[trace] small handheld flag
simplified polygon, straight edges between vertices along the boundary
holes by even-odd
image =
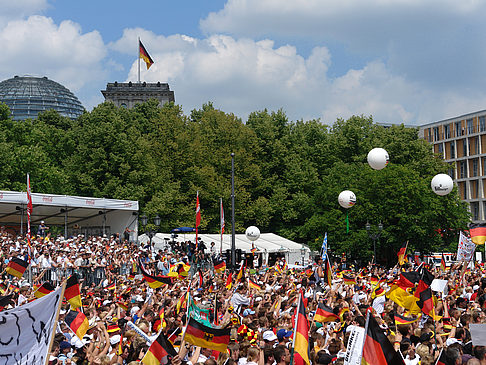
[[[5,270],[7,273],[18,278],[21,278],[26,270],[29,264],[28,262],[23,260],[16,257],[14,257],[9,261],[6,269]]]

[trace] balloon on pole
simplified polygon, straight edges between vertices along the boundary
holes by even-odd
[[[341,207],[347,209],[355,205],[356,203],[356,198],[355,194],[351,191],[349,190],[345,190],[340,193],[338,197],[338,201]]]
[[[260,231],[257,227],[253,226],[251,226],[247,228],[245,232],[246,238],[252,242],[257,240],[260,236]]]
[[[368,154],[367,156],[367,160],[370,167],[376,170],[380,170],[386,167],[389,161],[389,157],[388,153],[385,149],[381,148],[373,148]]]
[[[453,181],[451,177],[449,175],[445,174],[437,174],[432,178],[431,183],[431,187],[434,193],[438,194],[436,195],[444,196],[448,194],[452,191],[453,187]]]

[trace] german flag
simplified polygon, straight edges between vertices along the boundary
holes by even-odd
[[[155,289],[160,287],[164,285],[169,285],[173,283],[173,278],[168,276],[158,276],[152,275],[146,272],[141,262],[139,262],[140,268],[143,276],[150,288]]]
[[[76,274],[72,274],[68,279],[66,283],[66,287],[65,289],[64,296],[71,306],[71,308],[75,309],[81,307],[82,307],[82,303],[81,299],[79,283]]]
[[[418,297],[417,305],[421,308],[422,312],[430,316],[434,317],[434,305],[431,288],[429,287],[434,279],[434,277],[427,269],[423,268],[422,270],[422,274],[421,278],[414,294],[417,299]]]
[[[394,320],[396,325],[401,325],[410,324],[416,322],[420,317],[415,318],[403,316],[404,315],[395,314],[394,316]]]
[[[444,365],[448,364],[447,357],[446,358],[446,354],[442,349],[440,354],[435,365]]]
[[[379,281],[379,278],[377,276],[373,275],[370,278],[370,283],[374,286],[378,285]]]
[[[173,344],[174,344],[177,338],[181,333],[182,332],[181,328],[177,327],[168,337],[168,340]]]
[[[154,62],[146,50],[144,46],[140,40],[139,41],[139,58],[141,58],[146,64],[147,70],[149,69]]]
[[[116,303],[122,310],[127,311],[128,309],[128,307],[127,302],[123,302],[119,301]]]
[[[123,333],[120,337],[120,340],[117,348],[116,355],[121,356],[123,353]]]
[[[240,269],[237,275],[237,282],[240,282],[243,277],[244,273],[244,270],[245,266],[243,261],[240,268]]]
[[[115,290],[116,288],[116,283],[114,282],[105,287],[105,289],[110,290]]]
[[[396,285],[404,289],[411,288],[412,288],[419,282],[420,276],[418,272],[416,271],[412,271],[410,272],[402,272],[400,275],[399,280],[397,280]]]
[[[324,274],[324,279],[326,283],[330,286],[332,286],[332,270],[330,264],[329,259],[328,257],[325,261]]]
[[[185,334],[185,340],[193,345],[214,350],[221,352],[226,352],[228,344],[230,340],[230,328],[212,328],[204,325],[191,317],[188,323]]]
[[[451,318],[449,317],[445,317],[441,320],[443,321],[443,325],[444,331],[449,332],[452,330]]]
[[[6,270],[7,273],[18,278],[21,278],[29,265],[28,262],[23,260],[16,257],[14,257],[9,260]]]
[[[177,267],[177,272],[180,278],[181,277],[187,277],[191,266],[183,263],[179,263]]]
[[[230,290],[232,286],[232,273],[229,273],[229,274],[227,278],[226,283],[225,285],[226,289]]]
[[[50,293],[56,289],[48,282],[44,282],[34,293],[34,295],[36,298],[40,298]]]
[[[201,270],[198,270],[198,274],[199,288],[203,288],[204,284],[203,278],[203,274],[202,274]]]
[[[107,327],[107,332],[111,334],[115,332],[117,332],[121,330],[117,323],[112,323],[114,324],[109,324]]]
[[[334,314],[332,309],[328,307],[321,303],[319,303],[315,314],[313,319],[317,322],[322,323],[331,322],[335,322],[339,321],[339,317],[335,314]]]
[[[128,274],[128,279],[131,281],[133,281],[135,277],[135,273],[134,272],[130,272],[129,276]]]
[[[64,320],[65,322],[71,329],[76,335],[80,339],[82,339],[86,333],[89,327],[89,323],[87,317],[81,312],[71,310],[66,316]]]
[[[1,311],[10,304],[13,304],[13,294],[12,294],[5,296],[1,296],[0,299],[0,311]]]
[[[446,264],[445,259],[443,253],[441,257],[440,269],[445,272],[446,270]]]
[[[224,260],[216,260],[213,262],[214,266],[214,270],[219,273],[223,273],[226,269],[226,264]]]
[[[470,232],[471,241],[475,243],[477,245],[482,245],[485,243],[486,239],[486,224],[484,223],[478,224],[480,223],[476,224],[470,224],[469,232]]]
[[[371,294],[371,299],[375,299],[377,297],[381,297],[379,296],[385,295],[385,291],[380,285],[376,285],[378,286],[375,286]]]
[[[408,240],[407,242],[403,243],[401,247],[398,252],[397,257],[398,255],[398,261],[399,265],[403,265],[405,262],[406,252],[408,244]]]
[[[253,281],[249,278],[248,281],[249,288],[252,288],[257,290],[261,290],[261,286],[257,284],[257,283]]]
[[[176,305],[176,309],[177,313],[179,313],[181,309],[185,309],[187,305],[187,301],[189,293],[188,291],[182,295],[178,301]]]
[[[349,285],[355,285],[357,283],[356,279],[350,276],[346,275],[343,274],[343,278],[344,284]]]
[[[347,312],[349,312],[349,308],[347,307],[342,307],[344,308],[340,308],[342,309],[340,310],[338,315],[341,322],[344,322],[344,314]]]
[[[293,343],[293,350],[294,348],[293,357],[293,364],[297,365],[310,364],[308,331],[309,333],[309,324],[306,315],[304,303],[304,299],[302,291],[300,293],[298,305],[296,315],[297,317],[295,323]]]
[[[168,341],[163,333],[160,333],[156,340],[152,343],[144,357],[143,356],[142,363],[145,365],[154,365],[165,364],[169,363],[169,357],[173,357],[177,355],[177,353],[171,343]]]
[[[370,312],[368,312],[366,326],[366,334],[362,354],[362,365],[396,365],[405,364],[400,354],[395,351],[393,346],[388,339]]]

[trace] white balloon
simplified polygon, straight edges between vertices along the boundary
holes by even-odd
[[[378,170],[380,170],[387,166],[387,165],[389,161],[389,156],[386,150],[382,148],[374,148],[368,153],[367,158],[368,163],[373,169]]]
[[[251,226],[246,229],[245,234],[248,240],[252,241],[256,241],[260,236],[260,231],[257,227],[253,226]]]
[[[338,201],[339,203],[342,207],[347,209],[355,205],[356,201],[356,197],[354,193],[352,191],[346,190],[340,193],[338,197]]]
[[[436,195],[444,196],[448,194],[452,191],[453,187],[453,181],[451,177],[449,175],[445,174],[436,174],[431,181],[431,187],[434,193],[438,194]]]

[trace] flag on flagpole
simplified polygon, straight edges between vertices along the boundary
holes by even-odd
[[[331,322],[335,322],[339,321],[339,319],[338,315],[334,314],[333,310],[322,303],[319,303],[314,316],[313,320],[316,322],[322,323]]]
[[[173,283],[173,278],[169,276],[158,276],[152,275],[146,272],[143,265],[141,261],[140,260],[139,264],[142,274],[145,280],[149,286],[150,288],[155,289],[160,287],[164,285],[168,285]]]
[[[257,290],[261,290],[261,286],[257,283],[249,278],[248,281],[249,288],[252,288]]]
[[[73,309],[77,308],[82,307],[82,303],[81,299],[80,288],[78,280],[76,274],[72,274],[67,280],[64,295],[66,299],[70,304]]]
[[[220,259],[214,259],[213,263],[214,265],[214,270],[219,273],[221,273],[225,271],[226,269],[226,264],[224,260]]]
[[[365,339],[362,352],[362,360],[361,364],[366,365],[404,365],[404,362],[400,354],[395,351],[393,346],[384,333],[377,322],[372,315],[370,311],[368,311],[366,324],[365,327]]]
[[[188,323],[185,334],[184,339],[188,342],[194,345],[222,352],[226,352],[230,339],[230,332],[231,328],[213,328],[200,323],[195,319],[191,317]]]
[[[141,41],[139,39],[139,58],[141,58],[146,64],[147,70],[149,69],[154,62],[145,48]]]
[[[54,291],[56,289],[48,282],[44,282],[41,286],[37,288],[38,289],[34,292],[34,296],[37,298],[40,298]]]
[[[220,200],[220,216],[221,218],[220,223],[220,227],[221,235],[223,235],[225,228],[224,212],[222,198]]]
[[[173,357],[177,355],[177,353],[172,345],[172,343],[168,341],[163,333],[161,332],[154,342],[150,346],[142,360],[143,365],[157,365],[161,364],[166,365],[169,361],[169,357]]]
[[[394,320],[396,325],[410,324],[416,322],[420,317],[420,316],[415,318],[403,316],[396,313],[394,315]]]
[[[324,277],[325,282],[331,287],[332,285],[332,270],[330,264],[329,259],[328,257],[326,261],[325,259]]]
[[[441,256],[440,268],[444,273],[446,270],[446,264],[445,259],[443,253]]]
[[[327,248],[328,242],[327,233],[326,231],[322,245],[322,260],[325,261],[327,257]]]
[[[30,263],[32,250],[31,241],[31,215],[33,211],[33,207],[31,190],[30,183],[30,176],[31,175],[27,174],[27,237],[28,249],[29,261]]]
[[[303,294],[301,290],[299,297],[299,300],[295,317],[294,335],[293,340],[293,364],[296,365],[310,364],[309,347],[309,338],[308,334],[309,330],[309,324],[306,315]]]
[[[199,201],[198,191],[197,190],[196,207],[196,223],[195,227],[196,231],[196,240],[195,245],[196,243],[196,249],[198,249],[198,228],[200,224],[201,220],[200,204]]]
[[[19,258],[15,257],[9,261],[6,269],[5,270],[8,274],[12,275],[18,278],[21,278],[29,265],[29,263]]]
[[[225,285],[226,289],[230,290],[232,286],[232,273],[230,272],[227,278],[226,283]]]
[[[80,340],[82,340],[87,331],[89,327],[89,323],[87,317],[81,312],[71,310],[66,316],[64,320],[66,324],[67,324]]]
[[[400,266],[404,264],[405,261],[406,251],[408,244],[408,240],[407,242],[403,244],[398,252],[397,257],[398,255],[398,262]]]

